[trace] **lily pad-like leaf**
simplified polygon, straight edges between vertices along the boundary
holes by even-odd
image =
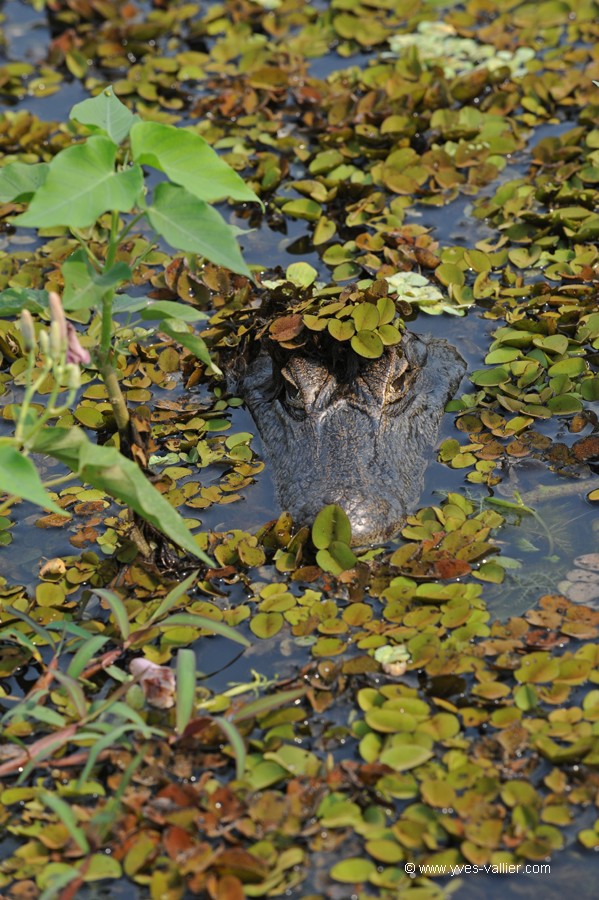
[[[329,548],[333,542],[339,542],[348,546],[351,542],[351,525],[348,516],[342,508],[334,503],[323,508],[316,517],[312,529],[312,540],[316,548],[320,550]]]
[[[223,266],[236,273],[251,277],[251,273],[242,257],[240,249],[230,228],[220,214],[205,202],[181,186],[161,182],[154,191],[153,203],[148,209],[148,217],[153,228],[175,249],[199,254],[212,262]]]
[[[133,159],[141,165],[149,165],[165,173],[171,181],[186,188],[195,197],[210,203],[229,198],[233,200],[262,203],[255,193],[244,181],[213,149],[200,135],[187,130],[153,122],[139,122],[131,128],[130,139]]]
[[[44,488],[39,474],[32,461],[21,453],[15,446],[9,443],[1,443],[0,448],[0,491],[11,496],[16,496],[34,503],[59,515],[70,518],[69,514],[59,507]]]
[[[366,880],[372,875],[376,873],[376,864],[369,859],[356,857],[343,860],[335,864],[331,870],[330,874],[333,879],[340,882],[357,884]]]
[[[329,319],[327,326],[329,332],[333,338],[339,341],[344,341],[349,340],[355,335],[355,327],[353,321],[350,319],[343,320],[337,319]]]
[[[365,358],[371,359],[378,358],[384,353],[384,346],[382,340],[375,331],[367,330],[361,330],[354,335],[351,340],[352,349],[359,355]]]
[[[45,182],[49,169],[49,164],[43,163],[30,165],[14,161],[0,170],[0,202],[20,202],[28,199]]]
[[[132,209],[142,189],[143,175],[141,167],[136,165],[122,172],[115,172],[116,145],[108,138],[99,135],[90,137],[86,143],[73,146],[61,151],[50,163],[46,180],[36,192],[27,211],[11,220],[15,225],[31,227],[49,227],[59,225],[80,228],[92,226],[101,214],[109,210],[128,211]]]
[[[346,542],[332,541],[327,548],[319,550],[316,557],[317,564],[325,571],[335,575],[352,568],[357,564],[357,558]]]
[[[170,540],[210,566],[214,566],[212,560],[200,549],[178,513],[148,480],[137,465],[125,457],[115,448],[93,444],[81,429],[75,427],[70,429],[58,428],[46,428],[37,435],[34,451],[49,454],[67,466],[85,481],[126,503],[146,521],[150,523]]]
[[[70,111],[70,119],[78,122],[86,126],[94,132],[101,131],[117,144],[121,143],[127,136],[135,123],[141,121],[139,116],[132,113],[115,95],[110,85],[94,98],[85,100],[75,105]]]
[[[432,751],[422,746],[415,744],[400,744],[395,746],[390,747],[382,752],[380,756],[380,762],[391,767],[397,772],[401,772],[409,770],[418,766],[429,760],[433,755]]]
[[[402,336],[398,328],[390,324],[384,324],[377,329],[377,333],[382,342],[385,346],[392,346],[401,342]]]
[[[289,265],[286,270],[286,277],[288,281],[301,288],[307,288],[316,280],[318,273],[310,264],[303,262],[297,262]]]
[[[354,321],[356,330],[359,332],[364,330],[371,331],[377,328],[380,323],[380,317],[377,307],[370,303],[364,302],[357,305],[351,314]]]

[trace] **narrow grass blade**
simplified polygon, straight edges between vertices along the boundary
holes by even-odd
[[[160,623],[160,628],[173,627],[183,625],[188,625],[195,628],[209,630],[214,633],[218,634],[247,647],[251,646],[250,642],[233,628],[225,623],[217,621],[201,615],[196,615],[192,613],[175,613]]]
[[[90,661],[96,654],[99,649],[107,643],[108,638],[102,635],[95,634],[89,637],[79,648],[71,660],[66,673],[72,678],[76,679],[84,670]]]
[[[197,578],[199,570],[196,570],[182,582],[167,594],[150,618],[148,624],[154,624],[167,613],[195,582]]]
[[[305,687],[277,693],[264,697],[260,698],[245,705],[230,716],[230,721],[236,723],[241,722],[281,707],[289,705],[304,696],[306,692]]]
[[[88,854],[92,851],[84,833],[78,824],[74,813],[71,807],[60,797],[47,791],[40,791],[39,798],[47,807],[57,814],[60,819],[67,829],[71,837],[83,854]]]
[[[236,727],[230,720],[220,717],[214,717],[213,721],[223,732],[226,736],[232,748],[236,764],[236,776],[238,779],[242,778],[245,771],[246,759],[246,750],[244,740]]]
[[[27,624],[33,632],[43,639],[44,643],[50,646],[54,646],[55,642],[51,634],[41,625],[34,620],[28,615],[13,607],[6,607],[5,610],[8,614],[21,620]]]
[[[179,649],[177,656],[176,685],[176,732],[181,735],[191,719],[195,708],[196,676],[196,660],[194,650],[186,649]]]
[[[39,896],[38,900],[54,900],[61,895],[63,888],[67,887],[72,882],[81,878],[80,872],[75,868],[70,866],[52,874],[47,886]]]
[[[101,597],[108,605],[114,617],[115,621],[123,639],[126,641],[130,635],[130,624],[127,611],[121,598],[115,593],[111,591],[103,589],[95,589],[94,593]]]
[[[84,719],[88,711],[88,703],[81,687],[75,679],[64,673],[56,669],[53,673],[53,677],[64,687],[72,701],[75,708],[80,719]]]

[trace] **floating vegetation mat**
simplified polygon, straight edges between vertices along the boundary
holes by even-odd
[[[0,67],[0,165],[47,163],[90,132],[66,117],[71,100],[100,94],[107,86],[142,120],[184,127],[208,141],[263,202],[220,206],[236,227],[253,279],[158,244],[133,222],[117,260],[136,274],[115,308],[117,378],[135,422],[130,455],[144,464],[163,497],[180,512],[211,567],[175,550],[102,489],[65,476],[60,462],[40,454],[39,471],[59,511],[0,504],[1,893],[10,899],[92,897],[96,882],[151,900],[263,898],[441,898],[455,888],[457,866],[504,874],[512,866],[558,864],[568,849],[589,868],[599,845],[599,559],[593,505],[599,498],[599,314],[597,307],[599,214],[599,10],[592,0],[437,2],[433,0],[153,2],[42,0],[30,4],[37,53],[11,56],[21,4],[4,3],[5,56]],[[473,363],[449,411],[435,466],[437,495],[409,513],[394,543],[355,549],[343,510],[330,505],[312,525],[294,522],[260,494],[266,468],[241,399],[217,368],[240,364],[254,341],[273,351],[352,352],[360,364],[401,349],[402,333],[429,313],[453,341],[477,318],[478,342],[457,347]],[[0,194],[0,444],[12,434],[27,381],[27,346],[16,318],[25,300],[37,334],[48,325],[47,291],[65,290],[64,262],[83,244],[96,259],[106,260],[109,214],[78,236],[56,225],[35,232],[11,223],[26,207],[9,192]],[[85,367],[75,402],[52,423],[109,448],[120,443],[108,389]],[[101,318],[73,308],[69,315],[84,354],[101,341]],[[161,329],[173,302],[187,304],[186,332]],[[212,365],[194,355],[194,329],[201,314]],[[454,200],[469,214],[466,238],[453,244]],[[58,388],[49,373],[31,406],[39,411]],[[497,622],[493,603],[519,593]],[[426,216],[449,223],[435,234]]]

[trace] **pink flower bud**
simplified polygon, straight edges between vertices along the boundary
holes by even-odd
[[[30,313],[26,308],[21,311],[20,322],[20,330],[22,335],[24,346],[27,351],[36,349],[36,343],[35,330],[32,317]]]
[[[62,341],[66,342],[67,336],[67,325],[60,296],[55,292],[51,291],[49,294],[49,305],[51,318],[52,322],[56,322],[58,326],[58,333]]]
[[[73,325],[69,322],[66,323],[67,333],[67,352],[66,359],[67,363],[71,363],[87,365],[91,362],[91,357],[89,351],[80,344],[77,333]]]

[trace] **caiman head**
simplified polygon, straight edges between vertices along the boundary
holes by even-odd
[[[421,493],[425,468],[431,457],[445,403],[457,388],[466,366],[456,350],[443,340],[404,335],[400,346],[388,347],[380,358],[361,361],[352,377],[336,375],[327,362],[292,351],[281,365],[274,362],[264,350],[248,366],[238,386],[259,429],[271,465],[278,497],[283,509],[289,510],[297,524],[310,524],[322,507],[335,502],[346,511],[352,526],[352,544],[359,546],[386,540],[400,529],[406,512],[414,508]]]

